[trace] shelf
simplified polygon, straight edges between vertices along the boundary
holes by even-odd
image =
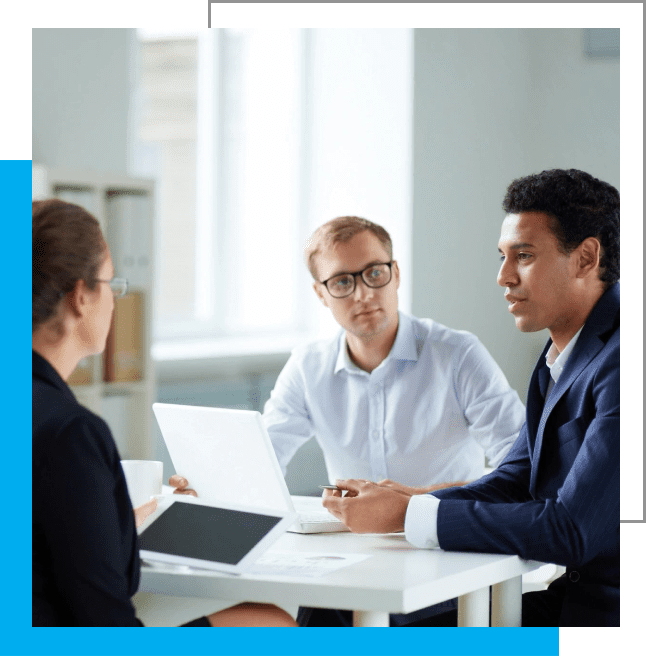
[[[115,324],[110,336],[106,355],[98,355],[83,359],[70,379],[72,390],[80,402],[105,419],[110,427],[122,458],[150,459],[157,455],[152,437],[155,433],[152,404],[156,399],[154,364],[150,354],[153,287],[153,259],[154,185],[153,181],[88,171],[79,171],[50,168],[35,164],[32,169],[32,195],[35,200],[56,197],[82,206],[98,219],[110,250],[115,268],[115,276],[129,279],[129,295],[115,302]],[[142,380],[106,382],[106,378],[135,378],[139,371]],[[88,384],[73,384],[85,380]]]
[[[107,397],[114,396],[121,396],[147,393],[148,387],[147,381],[140,381],[138,382],[118,382],[104,383],[100,385],[101,393]]]

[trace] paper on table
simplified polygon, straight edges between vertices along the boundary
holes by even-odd
[[[370,557],[364,554],[345,554],[316,552],[302,553],[272,551],[262,555],[251,568],[248,573],[258,575],[268,575],[300,577],[319,577],[349,565],[357,563]]]
[[[314,552],[297,554],[290,552],[271,551],[261,556],[245,574],[300,577],[319,577],[349,565],[360,562],[370,557],[364,554],[342,554]],[[166,563],[149,558],[141,561],[143,566],[159,569],[189,572],[194,571],[212,572],[212,570],[204,569],[190,565]],[[225,573],[232,576],[239,576],[239,574]]]

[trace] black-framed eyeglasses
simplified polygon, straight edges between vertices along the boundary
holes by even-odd
[[[128,280],[124,278],[116,278],[116,277],[110,280],[105,280],[95,279],[95,282],[100,282],[109,284],[114,297],[116,298],[120,298],[126,295],[128,290]]]
[[[367,287],[376,288],[384,287],[391,281],[392,275],[392,262],[373,264],[360,271],[352,273],[341,273],[321,282],[327,289],[331,296],[338,298],[343,298],[352,294],[356,287],[356,278],[360,276]]]

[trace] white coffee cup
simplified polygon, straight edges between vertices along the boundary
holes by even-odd
[[[135,460],[122,460],[121,463],[125,476],[129,494],[133,508],[136,508],[149,501],[152,496],[161,494],[162,490],[163,474],[163,463],[159,461]]]

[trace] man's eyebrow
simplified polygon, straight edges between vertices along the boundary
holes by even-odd
[[[520,243],[516,244],[512,244],[509,248],[511,250],[517,250],[525,248],[531,248],[535,247],[533,244],[529,243]],[[499,246],[498,251],[502,253],[502,251],[500,247]]]
[[[375,259],[367,264],[358,271],[362,271],[365,270],[365,269],[378,264],[383,264],[385,263],[380,260],[382,259],[377,258],[379,259]],[[331,277],[335,277],[339,275],[349,274],[353,273],[346,270],[342,271],[340,271],[336,273],[331,274],[330,278]],[[355,274],[359,272],[354,272]]]

